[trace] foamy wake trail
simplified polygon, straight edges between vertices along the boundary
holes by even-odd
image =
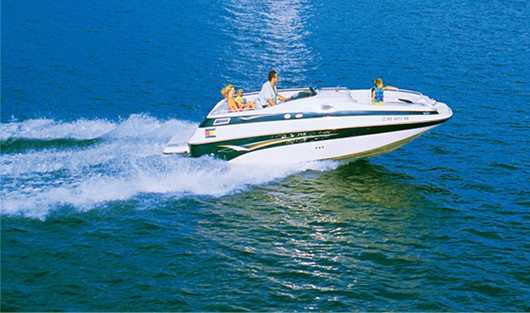
[[[233,165],[210,157],[192,158],[162,155],[163,146],[176,134],[181,137],[184,144],[198,125],[192,123],[176,120],[161,121],[145,115],[132,115],[127,119],[116,123],[100,120],[91,121],[81,120],[70,123],[64,123],[47,120],[32,120],[1,125],[10,131],[9,136],[3,134],[2,141],[14,138],[64,138],[101,139],[95,146],[66,149],[31,150],[17,154],[4,154],[0,155],[1,189],[1,213],[8,215],[18,215],[43,219],[56,208],[67,206],[83,212],[112,201],[127,200],[142,194],[162,195],[177,198],[192,195],[207,195],[216,197],[240,191],[255,185],[267,183],[307,169],[326,170],[337,166],[332,162],[319,162],[275,167]]]
[[[0,124],[0,140],[4,141],[8,139],[76,139],[80,140],[85,139],[92,139],[97,138],[115,128],[117,124],[103,120],[80,120],[70,123],[64,123],[58,122],[48,119],[34,119],[21,122],[12,122],[5,124]]]

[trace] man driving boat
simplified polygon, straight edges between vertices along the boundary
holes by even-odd
[[[257,99],[257,106],[261,106],[263,108],[270,106],[274,106],[278,104],[278,100],[284,101],[288,101],[290,99],[278,94],[276,89],[276,85],[279,79],[278,73],[274,69],[268,73],[268,81],[264,83]]]

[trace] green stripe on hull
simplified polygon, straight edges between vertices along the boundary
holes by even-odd
[[[224,160],[230,160],[244,154],[259,150],[287,145],[351,137],[376,134],[425,127],[443,123],[446,119],[436,121],[410,124],[392,125],[339,129],[315,131],[300,132],[284,134],[279,134],[222,141],[208,144],[190,145],[190,153],[192,157],[199,157],[203,155],[213,155]]]
[[[327,112],[310,112],[272,114],[270,115],[265,114],[263,115],[238,116],[214,118],[207,118],[201,123],[199,127],[209,127],[225,125],[231,125],[260,122],[279,121],[284,121],[296,119],[307,119],[311,118],[334,117],[363,116],[400,115],[434,115],[439,113],[436,111],[403,111],[367,110],[365,111],[349,111]],[[228,120],[228,122],[223,122],[215,125],[215,120]],[[297,118],[298,113],[302,115],[302,117]],[[284,117],[288,114],[289,118]]]

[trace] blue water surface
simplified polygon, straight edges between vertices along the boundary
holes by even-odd
[[[1,311],[389,311],[530,311],[530,177],[529,50],[530,10],[528,1],[342,1],[338,0],[214,1],[51,1],[7,0],[2,2],[1,27],[0,195],[1,199]],[[329,87],[370,88],[374,77],[382,77],[386,84],[419,91],[451,106],[455,117],[413,142],[384,156],[342,164],[328,161],[284,166],[234,166],[209,157],[194,159],[162,156],[161,150],[174,134],[186,141],[220,96],[220,89],[229,82],[248,91],[258,90],[272,68],[280,73],[279,87]]]

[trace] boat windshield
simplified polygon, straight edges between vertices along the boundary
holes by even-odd
[[[300,91],[292,96],[291,99],[291,100],[295,100],[305,98],[314,96],[317,94],[315,90],[311,87],[308,88],[308,89]]]
[[[311,87],[303,89],[287,89],[279,90],[282,94],[290,99],[289,101],[297,100],[314,96],[318,93]],[[224,98],[215,106],[209,114],[214,116],[217,115],[222,115],[232,113],[237,113],[228,111],[228,106],[227,102]],[[246,98],[251,101],[255,101],[258,96],[257,92],[253,93],[249,93]]]

